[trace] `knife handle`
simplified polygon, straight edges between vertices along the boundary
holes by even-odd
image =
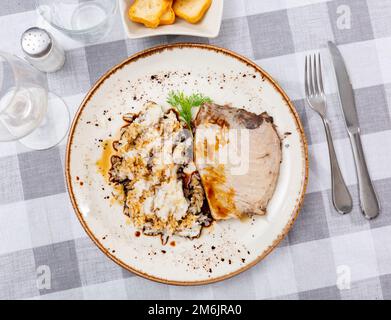
[[[327,118],[322,118],[324,124],[328,146],[329,152],[331,172],[332,194],[333,205],[337,211],[341,214],[345,214],[351,211],[353,206],[352,202],[352,198],[344,180],[339,166],[333,142],[329,124]]]
[[[362,145],[360,134],[359,131],[355,133],[349,134],[353,152],[355,162],[358,181],[360,204],[360,206],[364,215],[367,219],[372,219],[376,217],[379,213],[380,209],[379,204],[367,167]]]

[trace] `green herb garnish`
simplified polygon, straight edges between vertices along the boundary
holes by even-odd
[[[213,101],[209,98],[199,93],[197,93],[187,96],[182,92],[176,91],[171,91],[168,96],[167,101],[170,105],[174,107],[178,110],[180,117],[187,125],[189,130],[192,132],[191,124],[192,118],[192,107],[198,107],[205,103],[210,103]]]

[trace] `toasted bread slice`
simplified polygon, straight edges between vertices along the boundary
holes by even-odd
[[[155,28],[159,25],[161,16],[165,12],[172,2],[171,0],[135,0],[129,10],[129,17],[132,21],[141,23],[150,28]]]
[[[200,21],[203,17],[211,5],[212,0],[176,0],[174,3],[173,8],[176,15],[191,23],[196,23]]]
[[[169,25],[174,23],[176,18],[175,13],[171,5],[169,5],[169,6],[160,18],[160,25]],[[172,0],[171,3],[172,4]]]

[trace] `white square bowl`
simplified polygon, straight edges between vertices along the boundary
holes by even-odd
[[[132,0],[119,0],[122,20],[125,28],[126,33],[130,39],[135,39],[154,36],[169,35],[182,35],[214,38],[218,36],[221,24],[223,12],[223,0],[213,0],[211,6],[201,21],[196,24],[191,24],[184,20],[177,17],[175,23],[171,25],[167,25],[159,26],[154,29],[148,28],[141,24],[133,22],[128,18],[128,12],[129,8],[133,2]]]

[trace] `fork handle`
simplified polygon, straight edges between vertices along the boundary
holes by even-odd
[[[352,146],[356,167],[358,182],[359,190],[360,206],[364,215],[368,219],[372,219],[376,217],[379,213],[380,209],[378,200],[368,171],[362,146],[361,140],[359,132],[355,133],[349,134]]]
[[[338,162],[333,142],[329,124],[327,118],[322,118],[325,129],[327,140],[329,152],[331,172],[332,194],[332,198],[333,204],[336,210],[341,214],[349,213],[352,209],[353,205],[352,202],[352,198],[342,175]]]

